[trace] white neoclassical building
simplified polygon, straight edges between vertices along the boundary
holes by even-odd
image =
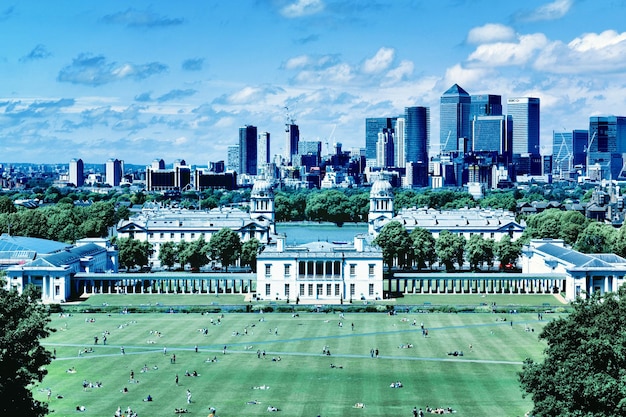
[[[626,282],[626,259],[614,254],[586,254],[576,251],[564,244],[563,240],[555,239],[537,239],[532,241],[523,248],[522,259],[522,274],[531,274],[535,275],[542,274],[548,279],[558,278],[562,285],[560,290],[565,292],[565,300],[572,301],[578,296],[587,297],[595,292],[603,294],[607,292],[616,292],[618,288]]]
[[[315,300],[322,302],[337,302],[383,299],[383,259],[381,250],[368,244],[365,236],[359,235],[354,238],[353,244],[324,242],[315,242],[294,246],[286,246],[284,237],[278,237],[276,245],[267,246],[257,258],[257,297],[262,299],[300,301],[308,303]]]
[[[414,229],[419,227],[428,230],[436,239],[441,231],[445,230],[458,234],[462,234],[467,240],[475,233],[487,239],[498,241],[507,234],[512,240],[518,239],[523,233],[525,226],[517,222],[514,213],[508,211],[477,208],[467,208],[455,210],[439,210],[428,208],[404,208],[396,213],[394,209],[394,196],[392,186],[387,180],[379,179],[373,183],[370,193],[370,205],[368,219],[368,230],[371,235],[377,235],[384,226],[392,221],[399,221],[409,233]]]
[[[138,214],[126,220],[121,220],[117,226],[117,233],[120,238],[132,238],[151,243],[153,251],[150,260],[153,266],[159,266],[160,262],[158,258],[161,245],[167,242],[193,241],[203,239],[208,242],[213,234],[217,233],[223,228],[229,228],[239,234],[240,238],[244,242],[254,238],[265,244],[269,243],[275,231],[274,196],[271,184],[265,180],[257,180],[252,188],[249,213],[238,208],[222,207],[206,211],[164,208],[158,206],[145,208]]]

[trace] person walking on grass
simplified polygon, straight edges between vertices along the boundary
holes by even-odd
[[[190,404],[191,404],[191,400],[192,396],[191,392],[188,388],[186,393],[187,397],[187,403]]]

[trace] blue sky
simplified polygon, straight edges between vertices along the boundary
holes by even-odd
[[[542,147],[547,154],[553,130],[588,129],[589,115],[626,115],[626,0],[531,0],[523,1],[461,0],[266,0],[105,1],[28,1],[0,3],[0,162],[68,163],[71,158],[82,158],[85,163],[103,163],[110,158],[122,159],[127,163],[148,164],[157,157],[171,163],[178,158],[199,166],[226,158],[227,146],[237,143],[238,128],[249,123],[271,133],[272,153],[282,153],[285,121],[289,115],[300,125],[301,139],[343,143],[343,148],[364,147],[365,117],[392,117],[401,114],[405,106],[426,106],[431,108],[431,143],[439,142],[439,98],[455,82],[471,94],[499,94],[505,99],[527,95],[541,98]]]

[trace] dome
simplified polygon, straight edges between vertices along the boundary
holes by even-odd
[[[380,179],[374,182],[371,189],[370,193],[370,197],[393,197],[393,189],[389,181]]]
[[[273,188],[271,183],[264,179],[260,179],[255,181],[253,187],[251,191],[251,197],[269,197],[273,196]]]

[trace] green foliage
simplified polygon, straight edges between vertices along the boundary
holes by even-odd
[[[611,225],[594,222],[590,222],[578,237],[574,249],[584,253],[612,253],[618,234],[617,230]]]
[[[254,238],[243,243],[241,250],[241,266],[249,266],[253,272],[256,272],[256,264],[257,256],[261,248],[259,240]]]
[[[35,287],[27,287],[21,296],[15,291],[7,291],[0,279],[0,399],[0,415],[7,416],[27,416],[38,417],[47,415],[48,408],[46,403],[35,400],[30,389],[31,384],[42,381],[47,372],[46,367],[51,361],[51,354],[40,345],[40,340],[49,335],[49,315],[45,307],[39,302],[40,296]]]
[[[521,254],[522,246],[520,240],[512,241],[509,235],[504,235],[499,242],[495,243],[495,254],[499,260],[501,265],[506,265],[511,264],[515,265]]]
[[[398,266],[403,267],[408,265],[412,254],[412,241],[404,225],[397,221],[391,221],[384,226],[378,235],[374,240],[373,243],[381,248],[383,253],[383,259],[390,270],[393,267],[394,259],[398,261]]]
[[[495,242],[491,239],[486,239],[482,236],[478,234],[473,234],[465,245],[465,256],[472,270],[477,270],[483,263],[487,263],[488,266],[492,266],[494,260]]]
[[[305,213],[308,219],[312,221],[326,221],[341,224],[350,221],[350,199],[343,193],[337,190],[329,190],[317,193],[310,194],[306,202],[306,208]]]
[[[7,214],[16,212],[17,210],[14,204],[12,199],[6,196],[0,196],[0,213],[2,213]]]
[[[413,256],[418,269],[419,270],[428,266],[430,267],[437,260],[435,249],[436,240],[430,231],[417,227],[411,231],[410,236],[413,247]]]
[[[211,259],[218,260],[227,272],[228,270],[228,266],[234,264],[239,257],[240,257],[242,245],[239,235],[229,228],[224,228],[212,235],[208,245],[208,252]]]
[[[572,245],[576,242],[580,234],[589,222],[582,213],[571,211],[564,211],[557,209],[550,209],[538,214],[530,216],[526,219],[527,228],[524,232],[528,239],[541,239],[546,238],[559,239],[563,239],[567,244]]]
[[[131,238],[118,238],[116,242],[118,250],[119,262],[120,266],[127,269],[131,269],[137,266],[140,267],[147,266],[152,249],[152,245],[146,241],[141,241]]]
[[[210,246],[205,242],[203,238],[200,238],[191,242],[186,242],[183,244],[179,243],[178,247],[178,258],[181,266],[189,265],[192,270],[196,271],[209,262],[207,255]]]
[[[623,397],[626,390],[626,380],[623,373],[626,368],[626,343],[624,339],[626,328],[626,290],[622,286],[617,293],[609,293],[602,296],[598,291],[588,299],[578,298],[573,304],[574,310],[571,314],[548,323],[540,335],[540,339],[545,340],[547,344],[544,362],[536,362],[530,358],[526,359],[522,370],[519,375],[519,381],[524,392],[532,397],[534,408],[531,414],[535,416],[561,416],[565,417],[584,416],[594,417],[609,416],[621,416],[626,414],[626,402]]]
[[[173,267],[179,261],[177,247],[176,243],[172,241],[168,241],[160,245],[158,258],[162,266],[169,268]]]
[[[453,271],[455,261],[459,266],[460,269],[462,267],[464,258],[465,238],[459,234],[454,234],[444,229],[439,235],[435,247],[435,251],[440,262],[445,266],[447,271]]]

